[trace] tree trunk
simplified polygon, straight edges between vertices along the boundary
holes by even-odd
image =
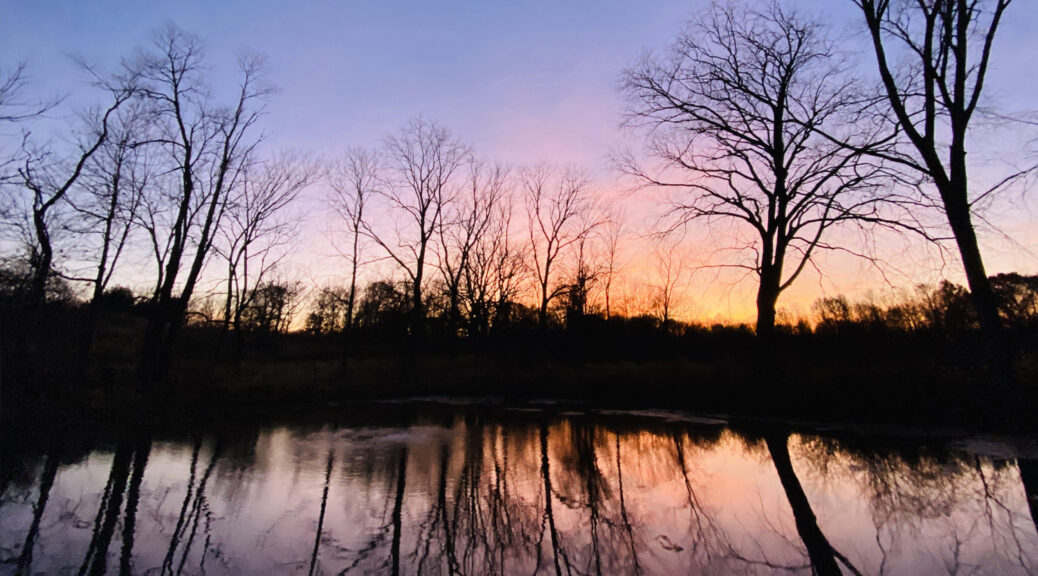
[[[950,192],[942,194],[948,220],[954,234],[967,278],[973,304],[976,310],[982,332],[990,347],[1001,346],[1001,334],[1002,328],[995,296],[985,270],[963,185],[954,185]]]
[[[792,466],[788,450],[786,435],[769,434],[764,438],[794,516],[797,531],[806,547],[815,572],[821,576],[843,576],[837,564],[833,549],[819,527],[814,513]]]
[[[562,572],[560,561],[560,548],[552,505],[553,493],[550,472],[550,462],[548,452],[548,430],[547,423],[542,421],[540,425],[539,434],[541,458],[541,472],[543,479],[545,498],[544,516],[547,520],[551,541],[555,574],[561,576]]]
[[[396,490],[391,518],[392,519],[393,533],[391,543],[391,560],[392,564],[391,575],[396,576],[400,575],[400,547],[402,536],[402,511],[405,492],[406,480],[406,472],[408,451],[406,447],[402,448],[398,459],[397,482]]]
[[[779,294],[779,272],[772,267],[766,266],[762,269],[756,302],[757,308],[756,335],[763,340],[767,340],[773,337],[776,318],[776,305]]]
[[[56,453],[48,452],[39,484],[39,494],[33,509],[33,519],[22,549],[15,572],[16,576],[31,573],[31,567],[36,539],[39,533],[39,528],[59,466],[59,459]]]
[[[129,576],[132,572],[132,560],[136,523],[136,518],[140,495],[140,489],[143,479],[143,475],[150,452],[151,440],[149,434],[142,434],[135,443],[133,462],[124,516],[122,535],[122,549],[120,559],[120,576]]]
[[[1017,463],[1027,502],[1035,529],[1038,531],[1038,460],[1030,459],[1018,459]]]
[[[44,303],[46,296],[46,283],[51,270],[53,255],[52,247],[45,220],[45,213],[34,209],[33,218],[38,245],[38,250],[33,254],[32,263],[32,275],[30,283],[29,298],[30,306],[39,306]]]

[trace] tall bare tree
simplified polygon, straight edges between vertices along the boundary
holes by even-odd
[[[737,264],[759,277],[757,296],[757,333],[763,338],[773,333],[777,298],[795,281],[819,250],[830,248],[826,233],[840,223],[880,220],[878,197],[871,194],[879,170],[863,153],[877,144],[875,124],[867,122],[852,82],[835,58],[825,31],[819,24],[773,2],[760,9],[717,4],[677,38],[664,58],[648,59],[626,73],[624,85],[630,104],[627,120],[633,126],[650,129],[652,153],[663,165],[650,170],[628,161],[624,167],[645,185],[671,187],[681,192],[671,211],[676,227],[692,221],[740,226],[754,238],[744,250],[752,260]],[[842,134],[855,148],[835,143],[815,132],[824,126]]]
[[[147,147],[141,142],[147,132],[143,125],[149,120],[146,104],[139,100],[127,104],[110,123],[110,136],[85,167],[81,182],[69,199],[78,213],[82,231],[95,253],[89,258],[93,271],[89,279],[91,287],[91,309],[94,309],[113,277],[120,259],[129,243],[137,222],[144,195],[153,175]]]
[[[385,144],[389,184],[380,194],[395,217],[395,230],[389,231],[376,229],[368,222],[363,223],[364,233],[383,249],[388,257],[405,275],[411,286],[412,314],[411,329],[416,336],[425,330],[425,309],[424,292],[428,261],[433,254],[436,239],[444,220],[445,209],[455,199],[457,172],[470,161],[470,150],[445,127],[423,118],[416,118],[407,123],[400,132],[387,138]]]
[[[1001,326],[995,296],[985,270],[971,214],[977,201],[1006,185],[1020,173],[1011,175],[986,191],[970,193],[966,146],[970,123],[978,109],[997,30],[1011,0],[853,0],[863,15],[872,43],[885,95],[900,133],[907,137],[909,153],[885,156],[890,160],[930,181],[936,189],[958,248],[982,331],[992,343],[1000,339]],[[903,67],[900,55],[897,63],[890,63],[888,52],[903,55],[909,65]]]
[[[575,244],[587,235],[597,224],[595,220],[584,217],[594,210],[587,177],[574,168],[561,168],[545,164],[520,169],[519,184],[523,195],[528,224],[529,243],[531,263],[539,298],[538,321],[542,328],[548,327],[548,305],[556,298],[566,293],[570,285],[558,280],[561,261]]]
[[[455,201],[448,207],[447,218],[439,231],[438,262],[447,297],[447,329],[453,334],[461,327],[464,280],[472,267],[473,254],[482,238],[488,233],[498,214],[498,208],[508,184],[508,171],[501,165],[488,166],[480,162],[472,162],[464,188],[459,193]]]
[[[162,266],[143,342],[142,375],[145,383],[163,378],[168,358],[184,320],[187,306],[209,255],[230,194],[239,183],[240,176],[257,141],[251,130],[259,118],[256,102],[268,92],[261,83],[262,59],[245,53],[239,56],[240,79],[235,101],[229,106],[219,106],[209,97],[204,75],[206,65],[200,41],[171,24],[158,33],[151,49],[141,53],[136,64],[143,80],[143,91],[153,107],[156,120],[152,141],[165,152],[171,183],[160,199],[147,204],[149,208],[167,210],[170,220],[160,233],[157,226],[151,228],[156,255],[163,255]],[[149,221],[155,224],[154,214],[147,214]]]
[[[350,248],[346,255],[350,269],[350,277],[346,303],[344,330],[352,330],[357,298],[357,278],[361,260],[361,242],[366,218],[365,209],[370,200],[382,187],[380,172],[380,159],[374,151],[363,148],[355,147],[349,149],[342,157],[328,167],[326,177],[331,190],[328,200],[334,210],[346,226],[346,230],[349,235]]]
[[[493,198],[488,200],[489,219],[482,233],[476,239],[471,251],[468,263],[463,273],[463,294],[467,307],[470,335],[486,335],[490,330],[504,327],[510,321],[524,278],[524,255],[520,244],[513,237],[512,219],[513,213],[513,188],[508,182]]]
[[[96,85],[108,94],[108,105],[95,112],[96,121],[88,122],[75,151],[64,154],[47,145],[37,146],[27,143],[24,147],[24,158],[18,171],[21,182],[31,195],[31,222],[32,238],[29,257],[30,275],[28,299],[32,305],[38,305],[44,301],[47,282],[52,272],[54,252],[51,234],[51,221],[54,209],[65,200],[70,190],[76,185],[89,161],[102,147],[109,136],[110,125],[119,109],[136,94],[138,89],[136,74],[119,75],[110,79],[103,78],[92,69],[84,65],[84,69],[92,76]]]

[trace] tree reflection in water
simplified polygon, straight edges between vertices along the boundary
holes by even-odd
[[[406,408],[408,416],[368,414],[349,425],[294,425],[221,431],[184,441],[135,433],[80,457],[45,449],[15,464],[29,473],[10,476],[0,497],[0,573],[118,573],[205,574],[268,572],[306,574],[769,574],[1032,573],[1038,566],[1038,534],[1035,526],[1035,460],[986,456],[960,448],[924,449],[905,441],[884,445],[873,438],[837,438],[772,429],[760,434],[645,415],[427,408]]]

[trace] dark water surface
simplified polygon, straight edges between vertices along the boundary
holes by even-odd
[[[29,449],[7,442],[0,505],[0,573],[93,574],[775,574],[1031,574],[1038,570],[1038,502],[1027,500],[1038,492],[1034,440],[869,435],[849,432],[794,431],[780,426],[742,428],[674,413],[625,413],[587,410],[565,411],[548,406],[444,405],[408,403],[329,412],[302,424],[240,425],[180,436],[143,431],[102,441],[74,439]]]

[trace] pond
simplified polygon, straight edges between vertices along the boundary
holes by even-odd
[[[179,434],[138,430],[126,436],[53,442],[46,448],[6,445],[0,512],[0,573],[157,574],[1029,574],[1038,571],[1038,456],[1033,439],[995,439],[946,435],[913,436],[760,424],[739,426],[676,412],[625,412],[535,404],[455,404],[424,401],[326,410],[265,424],[227,424],[218,429]]]

